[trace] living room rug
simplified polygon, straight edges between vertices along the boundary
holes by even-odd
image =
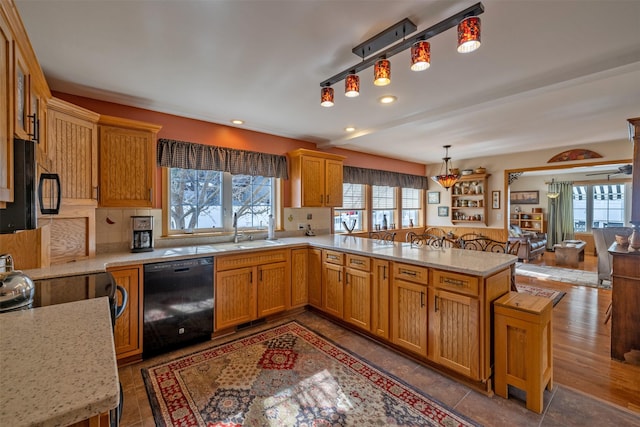
[[[565,292],[523,284],[516,284],[518,291],[532,295],[544,297],[549,298],[553,300],[553,306],[557,305],[558,303],[566,294]]]
[[[345,426],[385,426],[402,425],[425,426],[477,426],[477,424],[383,370],[294,321],[236,340],[142,370],[143,377],[157,426]]]
[[[542,280],[549,280],[591,287],[610,289],[611,285],[608,281],[604,281],[602,285],[598,284],[597,272],[594,272],[556,267],[543,266],[518,262],[516,264],[516,274],[536,278]]]

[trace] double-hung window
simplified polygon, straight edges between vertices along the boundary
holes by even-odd
[[[401,224],[404,229],[413,226],[420,226],[420,217],[422,205],[422,195],[424,194],[424,190],[412,188],[401,188],[402,196],[402,219]]]
[[[573,185],[573,198],[574,232],[587,232],[594,228],[601,228],[619,226],[625,226],[626,211],[625,206],[627,203],[625,196],[627,193],[625,183],[596,183],[598,184],[580,185]]]
[[[380,225],[380,229],[384,227],[385,218],[387,227],[390,228],[396,223],[395,217],[396,211],[396,187],[372,185],[372,218],[374,226]]]
[[[342,207],[334,209],[334,230],[336,233],[347,232],[345,225],[352,231],[364,231],[364,226],[365,212],[366,206],[365,185],[359,184],[343,183],[343,203]]]

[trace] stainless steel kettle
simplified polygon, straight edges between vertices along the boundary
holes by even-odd
[[[13,258],[8,254],[0,255],[0,312],[23,308],[27,308],[32,304],[35,291],[35,286],[33,280],[19,270],[13,270]]]

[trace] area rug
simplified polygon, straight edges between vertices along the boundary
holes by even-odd
[[[558,303],[566,294],[565,292],[523,284],[516,284],[518,291],[532,295],[544,297],[552,299],[553,303],[553,306],[557,305]]]
[[[157,426],[328,426],[477,426],[477,424],[397,378],[296,322],[291,322],[262,332],[145,369],[142,373]]]
[[[599,285],[596,271],[592,272],[579,270],[555,267],[543,266],[518,262],[516,265],[516,274],[536,278],[542,280],[549,280],[584,286],[609,289],[611,286],[608,281],[604,281],[603,284]]]

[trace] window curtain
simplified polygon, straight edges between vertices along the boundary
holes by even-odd
[[[288,165],[286,156],[220,147],[167,139],[159,139],[157,146],[157,165],[164,167],[203,170],[212,170],[228,172],[234,175],[245,175],[271,177],[288,179]]]
[[[573,208],[573,182],[551,182],[548,186],[548,209],[549,215],[548,219],[547,248],[552,250],[554,244],[560,243],[564,240],[572,240],[575,236],[574,231]],[[557,197],[551,197],[557,194]]]
[[[415,175],[356,167],[343,166],[343,180],[345,183],[373,185],[397,187],[423,189],[428,189],[428,177]]]

